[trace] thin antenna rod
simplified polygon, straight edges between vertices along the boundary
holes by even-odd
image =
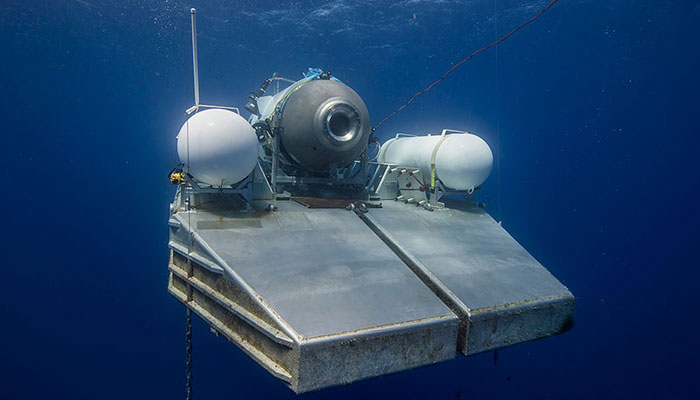
[[[198,61],[197,50],[196,25],[196,9],[192,7],[190,11],[191,13],[192,41],[193,70],[194,78],[194,87],[195,105],[195,109],[198,109],[200,104],[199,93]]]
[[[193,74],[194,78],[194,90],[195,104],[185,111],[187,115],[198,112],[200,109],[213,108],[231,110],[239,114],[240,116],[240,110],[236,107],[232,107],[200,104],[199,85],[198,62],[196,27],[196,9],[192,7],[190,11],[191,15],[192,39]]]

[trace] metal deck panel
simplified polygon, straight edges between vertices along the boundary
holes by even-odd
[[[292,202],[278,202],[279,211],[272,213],[265,212],[249,213],[198,211],[190,215],[192,227],[201,237],[303,340],[320,336],[331,335],[444,316],[453,316],[452,312],[435,297],[390,249],[386,247],[354,213],[340,209],[309,209]],[[184,221],[187,215],[179,215]]]
[[[447,203],[449,208],[429,212],[414,205],[388,201],[382,209],[372,209],[368,215],[398,246],[417,262],[421,270],[429,272],[422,278],[433,281],[429,285],[443,298],[457,299],[453,307],[458,315],[468,315],[470,326],[463,325],[462,340],[470,340],[469,350],[466,343],[461,343],[460,350],[465,353],[473,353],[557,333],[561,326],[570,322],[574,299],[569,291],[481,208],[467,209],[462,202]],[[486,332],[486,323],[493,332]],[[470,332],[473,338],[466,338]]]

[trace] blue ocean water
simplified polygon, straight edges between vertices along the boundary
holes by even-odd
[[[175,136],[192,101],[189,7],[198,8],[201,93],[203,103],[243,105],[248,94],[273,72],[297,79],[310,65],[330,70],[364,97],[374,124],[460,60],[537,13],[548,1],[501,0],[309,1],[3,0],[0,4],[0,119],[4,137],[2,273],[0,280],[0,397],[7,399],[67,399],[184,398],[184,308],[167,293],[167,216],[174,189],[165,175],[176,162]],[[301,396],[305,398],[557,398],[698,398],[698,285],[700,116],[700,3],[696,0],[562,0],[539,19],[503,43],[473,59],[376,131],[383,140],[398,131],[421,133],[449,128],[467,129],[485,138],[500,161],[479,196],[510,233],[577,296],[575,328],[566,334],[501,350],[497,366],[489,353]],[[231,344],[210,334],[204,322],[194,319],[194,398],[293,398],[297,396]]]

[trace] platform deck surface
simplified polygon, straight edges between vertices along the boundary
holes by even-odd
[[[373,209],[369,213],[398,243],[418,260],[456,296],[463,302],[470,312],[478,310],[560,296],[572,296],[567,288],[562,284],[482,209],[450,208],[431,212],[415,206],[387,200],[380,209]],[[459,207],[459,202],[452,202],[447,207]]]
[[[343,209],[308,209],[293,202],[278,202],[279,211],[250,213],[205,211],[199,210],[189,216],[191,226],[252,288],[283,319],[304,339],[440,317],[457,321],[456,317],[354,213]]]

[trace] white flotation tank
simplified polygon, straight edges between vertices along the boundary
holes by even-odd
[[[190,117],[181,128],[177,137],[177,150],[180,161],[188,165],[188,172],[198,181],[212,186],[233,185],[246,177],[253,171],[258,159],[258,141],[254,129],[245,119],[235,112],[222,109],[209,109],[197,113]]]
[[[435,178],[440,180],[445,187],[457,190],[472,190],[483,183],[491,172],[493,161],[493,155],[487,143],[478,136],[464,132],[448,134],[407,137],[397,137],[390,139],[382,145],[378,157],[378,162],[396,164],[400,166],[420,169],[426,179],[430,179],[434,164]]]

